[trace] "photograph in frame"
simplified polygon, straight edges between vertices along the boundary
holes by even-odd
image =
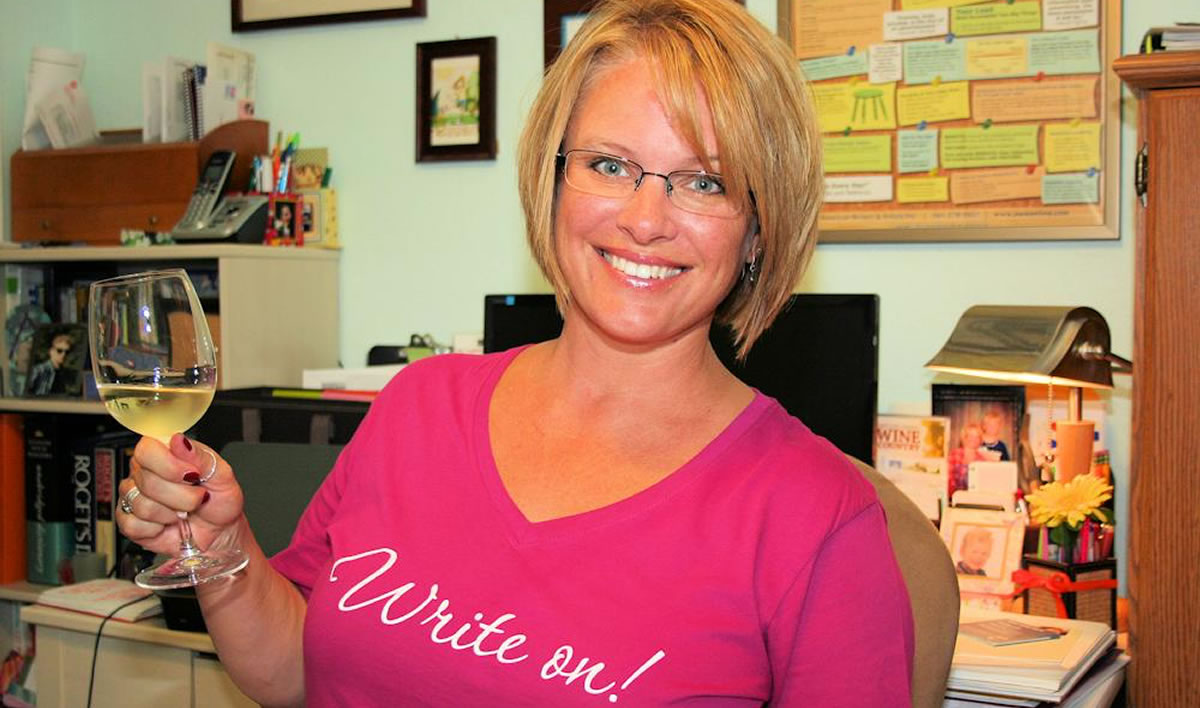
[[[932,384],[932,414],[950,419],[948,470],[948,493],[952,499],[954,491],[968,488],[968,471],[972,462],[991,462],[1014,461],[1019,460],[1021,440],[1020,435],[1025,413],[1025,390],[1024,386]]]
[[[231,0],[231,28],[233,33],[323,24],[406,18],[420,18],[426,16],[426,0]]]
[[[999,596],[1013,593],[1012,573],[1021,567],[1026,522],[1021,512],[950,507],[943,516],[940,532],[951,556],[961,591],[964,595],[983,595]]]
[[[268,205],[268,215],[265,239],[268,245],[303,245],[302,212],[302,204],[299,196],[295,194],[279,193],[272,193]]]
[[[417,44],[417,130],[416,161],[481,160],[495,159],[495,83],[496,37],[471,39]]]

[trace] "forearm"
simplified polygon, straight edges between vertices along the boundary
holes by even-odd
[[[231,579],[204,584],[197,588],[197,594],[208,630],[222,663],[234,681],[245,694],[257,702],[270,706],[302,705],[304,701],[302,638],[306,602],[291,582],[272,568],[243,518],[239,523],[238,544],[250,557],[247,567]]]

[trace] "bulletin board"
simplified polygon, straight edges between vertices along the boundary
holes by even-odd
[[[819,221],[821,242],[998,241],[1118,238],[1119,152],[1119,81],[1110,68],[1120,45],[1120,1],[1110,0],[779,0],[779,32],[792,48],[811,84],[822,132],[825,166],[825,203]]]

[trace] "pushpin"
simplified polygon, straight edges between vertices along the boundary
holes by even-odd
[[[922,131],[926,129],[927,125],[927,121],[923,120],[918,123],[917,128],[918,131]]]
[[[989,129],[992,125],[992,120],[990,118],[983,120],[982,127],[984,130]]]
[[[848,56],[854,56],[856,51],[856,46],[852,45],[848,48],[847,55]]]
[[[1045,72],[1043,71],[1038,71],[1035,77],[1035,81],[1042,81],[1045,77]]]
[[[1080,126],[1081,122],[1080,118],[1076,117],[1070,121],[1070,125],[1072,128],[1076,128]]]
[[[1087,175],[1090,179],[1095,177],[1097,173],[1097,169],[1094,167],[1089,167],[1088,172],[1087,170]]]
[[[848,137],[851,134],[852,130],[851,126],[846,126],[843,131],[843,135]]]
[[[1037,165],[1031,164],[1026,166],[1026,172],[1028,175],[1032,175],[1036,172]]]
[[[952,43],[955,39],[955,35],[951,32],[946,35],[945,42],[948,44]]]
[[[932,79],[931,84],[932,86],[937,87],[940,85],[942,80],[940,75],[937,75]]]
[[[929,177],[934,177],[938,176],[940,171],[939,168],[935,167],[928,172]]]

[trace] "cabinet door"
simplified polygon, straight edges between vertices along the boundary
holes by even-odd
[[[96,654],[95,679],[91,704],[93,708],[152,708],[189,704],[192,676],[191,651],[140,642],[104,637]],[[37,655],[34,664],[37,675],[38,708],[76,708],[87,704],[93,656],[94,634],[61,629],[40,624],[36,629]]]
[[[246,697],[236,686],[225,671],[218,658],[210,654],[194,653],[193,658],[193,688],[194,692],[192,706],[208,708],[255,708],[258,704]]]

